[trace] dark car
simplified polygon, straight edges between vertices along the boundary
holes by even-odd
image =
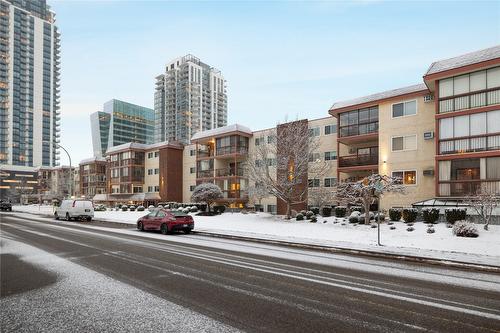
[[[166,234],[175,231],[183,231],[187,234],[191,232],[194,227],[194,222],[193,217],[185,213],[178,211],[171,211],[167,209],[157,209],[138,219],[137,224],[137,229],[142,231],[149,230],[159,230],[162,234]]]
[[[5,211],[12,211],[12,204],[10,202],[4,201],[0,201],[0,210]]]

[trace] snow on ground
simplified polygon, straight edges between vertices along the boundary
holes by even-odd
[[[337,219],[333,217],[323,218],[319,216],[317,224],[306,221],[286,221],[279,217],[265,213],[253,214],[244,214],[227,212],[219,216],[194,216],[195,222],[195,231],[265,239],[276,240],[307,244],[339,247],[360,250],[365,250],[419,256],[485,264],[500,266],[500,225],[491,225],[489,231],[482,230],[482,225],[478,225],[479,238],[466,238],[453,236],[452,231],[443,223],[435,225],[435,233],[431,234],[426,233],[427,225],[421,222],[414,223],[415,230],[411,232],[406,231],[407,226],[401,222],[394,223],[396,230],[390,230],[387,224],[381,224],[381,242],[384,246],[377,246],[377,229],[366,225],[344,223],[343,219]],[[95,212],[95,219],[116,222],[135,224],[137,219],[148,212],[142,212],[104,211],[106,212]],[[13,211],[20,211],[44,215],[52,215],[53,207],[33,205],[31,206],[15,206]]]
[[[86,331],[155,332],[178,332],[181,326],[183,332],[231,332],[237,330],[191,310],[115,280],[73,263],[65,259],[2,236],[2,254],[9,254],[20,256],[21,260],[57,275],[57,281],[53,284],[37,289],[1,298],[0,303],[2,310],[0,316],[0,326],[5,332],[12,331],[39,332],[46,331],[69,332]]]

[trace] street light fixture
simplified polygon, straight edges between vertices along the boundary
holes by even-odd
[[[64,150],[64,151],[67,155],[69,160],[70,176],[70,197],[71,199],[74,195],[73,194],[73,173],[71,159],[70,155],[66,149],[61,145],[56,143],[57,147],[58,147]]]

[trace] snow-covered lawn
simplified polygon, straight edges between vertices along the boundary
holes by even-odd
[[[317,223],[311,223],[307,221],[286,221],[279,217],[265,213],[253,214],[245,214],[228,212],[219,216],[207,217],[194,215],[195,223],[195,231],[277,240],[308,244],[340,247],[360,250],[381,251],[385,252],[429,257],[470,262],[476,262],[500,265],[500,226],[491,224],[489,232],[482,229],[482,225],[478,225],[479,238],[469,238],[457,237],[452,234],[452,230],[443,223],[434,226],[435,233],[427,234],[427,225],[421,222],[416,222],[413,226],[415,230],[411,232],[406,231],[407,227],[403,222],[394,222],[395,230],[390,230],[390,226],[386,224],[381,224],[381,240],[383,247],[377,246],[377,228],[372,228],[368,225],[349,224],[333,217],[325,218],[319,217]],[[135,224],[136,220],[148,212],[135,212],[108,211],[104,212],[95,212],[95,219],[116,222]],[[51,206],[15,206],[13,210],[51,216],[53,210]]]

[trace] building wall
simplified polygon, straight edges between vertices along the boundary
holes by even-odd
[[[144,179],[143,192],[145,193],[150,192],[154,192],[159,193],[159,189],[157,192],[154,187],[159,187],[159,181],[160,155],[159,157],[160,152],[157,148],[153,150],[147,150],[145,153],[144,175]],[[149,174],[149,170],[152,170],[152,175]],[[155,174],[155,170],[159,170],[157,174]],[[149,191],[152,187],[153,191]]]
[[[434,176],[424,176],[424,170],[434,170],[435,143],[434,139],[424,139],[424,132],[434,132],[434,101],[424,102],[424,96],[429,93],[423,93],[419,96],[393,100],[385,102],[379,104],[379,173],[391,176],[393,171],[416,171],[416,185],[406,185],[406,195],[394,194],[386,194],[381,201],[381,208],[386,209],[393,207],[409,206],[416,202],[434,197]],[[416,149],[405,151],[391,151],[391,138],[395,136],[403,136],[405,135],[416,135]],[[397,103],[414,100],[417,102],[417,111],[415,115],[411,115],[392,118],[392,106]]]
[[[184,147],[183,156],[183,183],[182,187],[183,197],[182,202],[191,202],[192,190],[191,192],[192,187],[196,186],[196,144],[191,144]],[[194,167],[194,173],[191,172]],[[193,155],[192,150],[194,153]]]
[[[172,201],[181,202],[183,198],[182,192],[183,186],[183,176],[182,172],[183,166],[183,152],[182,147],[177,148],[171,147],[160,148],[160,159],[159,163],[160,169],[160,196],[162,201]]]

